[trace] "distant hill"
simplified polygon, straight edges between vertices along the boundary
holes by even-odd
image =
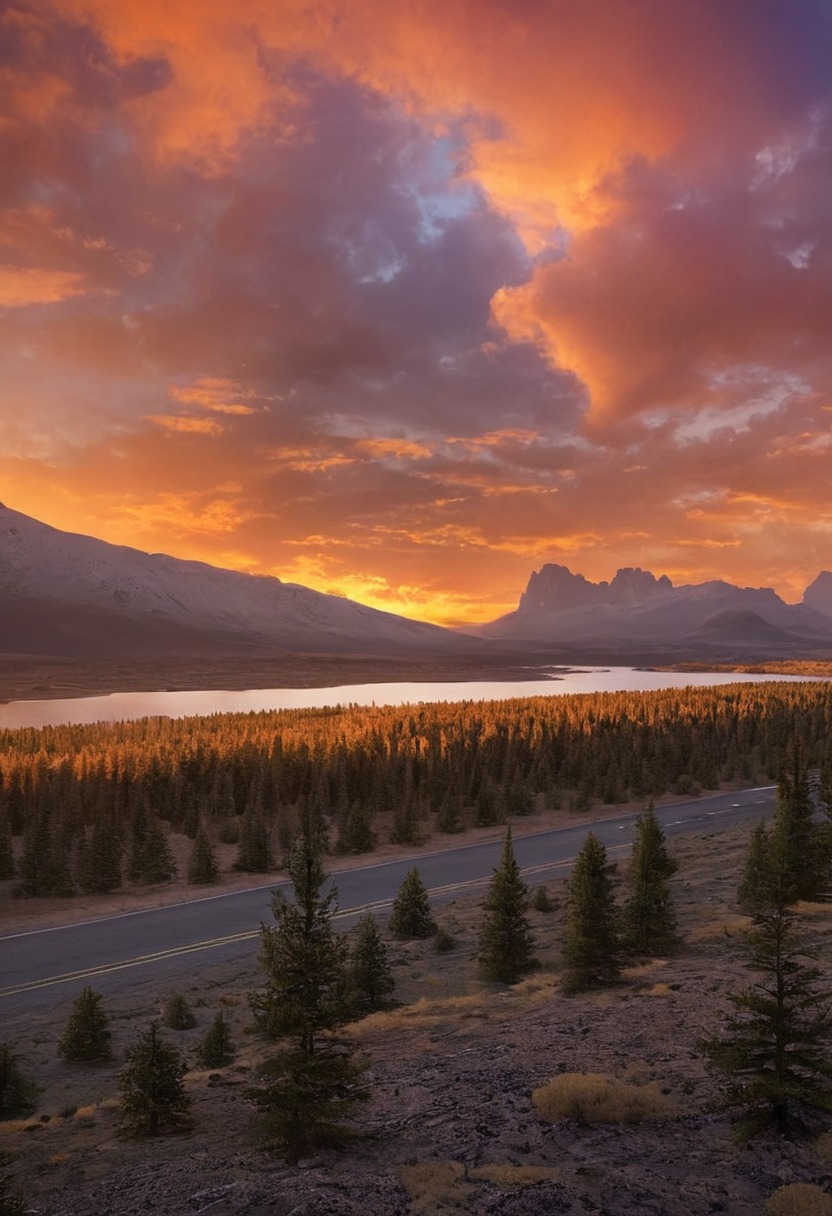
[[[251,654],[261,650],[319,653],[353,653],[410,655],[463,655],[482,650],[482,644],[469,637],[270,577],[246,574],[107,543],[90,537],[60,531],[0,504],[0,653],[74,657],[117,657]]]
[[[789,605],[770,588],[741,588],[720,580],[675,587],[666,575],[658,577],[639,568],[621,568],[610,582],[595,583],[561,565],[549,564],[532,573],[516,610],[480,628],[481,635],[504,642],[529,646],[568,646],[579,652],[622,654],[653,649],[712,657],[723,654],[786,655],[829,650],[832,645],[832,575],[819,577],[809,590],[803,604]],[[829,613],[817,610],[819,605],[829,603]]]

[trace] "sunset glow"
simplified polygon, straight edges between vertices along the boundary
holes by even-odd
[[[687,583],[713,578],[773,587],[790,601],[832,560],[832,21],[823,0],[629,0],[461,0],[401,5],[372,0],[166,0],[12,0],[0,10],[0,142],[0,500],[49,524],[114,542],[279,577],[440,624],[489,620],[514,607],[532,569],[556,561],[597,580],[633,564]]]

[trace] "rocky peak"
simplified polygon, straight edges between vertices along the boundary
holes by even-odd
[[[590,582],[582,574],[574,574],[565,566],[551,563],[545,565],[538,571],[532,572],[526,590],[521,596],[517,611],[526,614],[535,614],[553,612],[573,607],[596,598],[600,587],[607,588],[606,582],[599,585]]]
[[[823,570],[804,592],[803,604],[832,618],[832,572]]]
[[[609,585],[608,601],[614,604],[639,604],[655,597],[664,595],[674,590],[671,581],[666,574],[657,579],[651,572],[638,568],[620,568]]]

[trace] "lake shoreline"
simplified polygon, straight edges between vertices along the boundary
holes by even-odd
[[[150,693],[167,691],[238,690],[277,688],[324,688],[345,685],[411,681],[428,682],[485,680],[506,681],[555,678],[576,668],[517,657],[486,659],[429,657],[414,659],[390,656],[281,654],[256,658],[206,658],[115,660],[77,660],[36,656],[0,655],[0,703],[102,696],[120,692]]]

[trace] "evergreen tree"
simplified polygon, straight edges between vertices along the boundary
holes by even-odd
[[[829,886],[832,857],[828,824],[819,824],[814,821],[814,807],[810,791],[808,775],[800,745],[793,740],[788,763],[779,779],[777,804],[771,841],[774,868],[784,886],[789,903],[816,899],[826,894]]]
[[[183,1083],[186,1066],[179,1052],[164,1040],[159,1031],[159,1024],[155,1020],[127,1053],[127,1061],[120,1073],[118,1080],[123,1126],[128,1133],[137,1136],[153,1136],[168,1128],[174,1129],[186,1119],[190,1105]]]
[[[149,825],[144,842],[144,848],[139,866],[140,882],[150,884],[169,882],[177,875],[177,869],[167,831],[160,822]]]
[[[7,1043],[0,1043],[0,1120],[6,1120],[32,1113],[40,1090],[37,1085],[25,1077],[18,1064],[18,1059]]]
[[[70,1062],[87,1062],[106,1061],[112,1058],[109,1024],[109,1017],[102,1007],[102,997],[87,985],[75,1002],[58,1045],[58,1055]]]
[[[145,796],[140,790],[135,793],[132,822],[132,840],[129,871],[130,881],[143,884],[155,884],[169,881],[176,876],[177,869],[166,830],[158,820],[152,820]]]
[[[240,834],[237,859],[234,868],[247,873],[266,873],[274,868],[274,859],[271,853],[269,839],[269,832],[262,808],[259,803],[252,807],[247,807],[240,821]]]
[[[274,927],[262,926],[260,963],[267,975],[265,990],[250,997],[256,1028],[271,1037],[288,1039],[290,1044],[264,1065],[262,1086],[246,1093],[264,1113],[264,1124],[272,1142],[292,1164],[317,1146],[334,1143],[344,1136],[343,1122],[368,1095],[360,1080],[363,1069],[331,1035],[350,1018],[346,973],[346,942],[335,934],[332,922],[337,908],[335,888],[322,895],[325,878],[321,857],[321,837],[306,831],[292,852],[288,867],[294,893],[294,903],[280,890],[273,892]]]
[[[395,988],[395,979],[389,962],[388,953],[373,915],[367,914],[359,922],[354,943],[349,957],[348,976],[352,1002],[355,1014],[360,1017],[380,1009],[390,1008],[391,996]]]
[[[750,969],[758,973],[756,982],[742,992],[729,997],[735,1011],[727,1020],[725,1035],[702,1041],[700,1046],[714,1066],[729,1077],[728,1104],[745,1107],[739,1130],[750,1137],[769,1125],[785,1136],[802,1135],[808,1130],[808,1112],[832,1113],[832,1025],[829,987],[820,986],[821,971],[803,959],[811,958],[795,928],[795,916],[783,901],[779,906],[760,913],[747,939]]]
[[[281,1152],[288,1164],[294,1165],[320,1147],[337,1147],[350,1138],[344,1121],[352,1115],[359,1103],[369,1099],[370,1094],[363,1082],[365,1064],[355,1060],[343,1049],[339,1051],[331,1044],[328,1049],[310,1053],[295,1047],[279,1052],[262,1067],[264,1086],[246,1090],[244,1094],[262,1110],[262,1123],[268,1138],[267,1144]]]
[[[510,826],[506,832],[499,868],[494,871],[484,905],[485,914],[480,935],[478,960],[481,973],[487,979],[507,984],[514,984],[539,965],[534,957],[534,939],[528,917],[528,889],[522,878],[514,853]]]
[[[658,954],[671,950],[677,945],[676,920],[668,880],[677,870],[678,864],[667,852],[664,833],[656,816],[652,800],[637,818],[628,880],[629,892],[623,911],[623,939],[628,948],[636,952]]]
[[[211,1068],[224,1067],[232,1062],[236,1055],[230,1029],[222,1011],[219,1011],[199,1043],[196,1050],[197,1061],[202,1067]]]
[[[82,837],[78,851],[76,870],[78,885],[84,893],[104,893],[118,889],[122,882],[121,863],[122,847],[121,836],[110,812],[98,811],[89,834]]]
[[[432,917],[428,893],[417,867],[413,866],[405,877],[394,900],[389,921],[389,927],[392,932],[404,937],[423,938],[429,937],[436,932],[436,924]]]
[[[183,994],[176,993],[168,997],[164,1004],[162,1018],[163,1024],[170,1029],[177,1030],[185,1030],[193,1028],[197,1024],[195,1015],[189,1003]]]
[[[737,893],[737,899],[740,909],[748,914],[755,915],[770,907],[776,897],[777,885],[777,875],[771,837],[764,821],[760,821],[753,829],[739,887]]]
[[[371,852],[375,845],[375,835],[373,831],[371,809],[365,800],[357,800],[344,810],[340,820],[337,848],[338,853],[358,853]]]
[[[15,873],[15,863],[11,830],[8,815],[3,811],[0,815],[0,880],[11,878]]]
[[[206,885],[215,883],[220,875],[214,851],[204,827],[201,823],[197,830],[189,863],[187,877],[189,885]]]
[[[613,983],[617,979],[620,969],[619,944],[612,877],[615,867],[608,863],[606,850],[594,833],[589,832],[577,856],[575,865],[567,883],[567,905],[565,937],[563,955],[566,964],[563,985],[566,992],[576,992]]]

